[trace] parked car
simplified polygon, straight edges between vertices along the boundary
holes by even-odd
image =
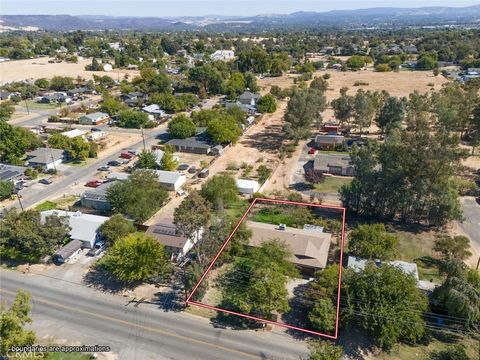
[[[195,166],[192,166],[188,171],[188,173],[193,174],[194,174],[198,171],[197,170]]]
[[[54,182],[53,181],[51,178],[44,178],[40,180],[39,179],[39,183],[46,185],[48,185]]]
[[[91,131],[94,132],[101,132],[102,130],[103,129],[96,127],[91,128]]]
[[[97,179],[93,179],[89,181],[85,184],[85,186],[95,188],[101,185],[102,183],[103,185],[103,181]]]
[[[133,154],[133,155],[137,155],[138,154],[138,150],[137,149],[129,148],[131,149],[126,149],[127,152]]]
[[[126,159],[132,159],[135,155],[129,152],[122,152],[120,156],[121,158]]]
[[[87,255],[92,256],[96,256],[100,254],[104,249],[105,251],[105,243],[102,241],[100,241],[96,243],[92,249],[91,248],[87,254]]]
[[[177,168],[177,170],[184,171],[188,169],[189,167],[189,165],[187,164],[180,164]]]
[[[208,177],[209,173],[209,169],[205,168],[207,169],[202,169],[199,174],[198,177],[203,178],[204,178]]]
[[[308,154],[313,155],[316,153],[316,149],[314,148],[310,148],[308,152]]]
[[[117,160],[111,160],[113,161],[109,161],[107,164],[108,166],[112,166],[117,167],[121,165],[121,162]]]
[[[106,165],[104,166],[102,166],[98,168],[98,171],[110,171],[110,166]]]

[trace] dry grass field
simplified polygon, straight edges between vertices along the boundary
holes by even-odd
[[[69,76],[74,78],[80,76],[86,79],[92,79],[94,74],[102,76],[108,75],[116,80],[122,80],[127,73],[131,78],[139,74],[139,70],[113,70],[109,72],[100,71],[94,72],[85,70],[85,66],[91,63],[91,59],[81,59],[77,64],[64,62],[60,63],[47,63],[52,58],[44,57],[43,58],[9,61],[0,63],[0,84],[16,81],[44,78],[51,78],[56,75],[61,76]]]

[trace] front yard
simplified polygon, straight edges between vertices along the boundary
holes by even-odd
[[[349,184],[352,180],[352,178],[345,177],[331,176],[327,176],[322,182],[314,185],[314,189],[318,192],[323,193],[334,194],[338,194],[339,191],[342,186],[345,185]]]

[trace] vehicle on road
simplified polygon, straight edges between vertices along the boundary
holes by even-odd
[[[39,183],[46,185],[52,184],[53,182],[54,181],[50,178],[44,178],[40,180],[39,179]]]
[[[91,128],[91,131],[94,132],[99,132],[104,131],[102,129],[97,127],[95,127]]]
[[[209,169],[203,169],[203,171],[202,169],[198,175],[199,178],[204,178],[208,177],[209,173]]]
[[[105,182],[101,181],[103,180],[93,179],[89,181],[85,184],[85,186],[95,188],[99,186]]]
[[[103,252],[105,249],[105,243],[102,241],[100,241],[96,243],[92,249],[91,248],[87,254],[87,255],[92,256],[96,256]]]
[[[121,165],[122,163],[120,161],[116,160],[111,160],[113,161],[110,161],[106,164],[109,166],[117,167]]]
[[[126,159],[132,159],[135,155],[127,151],[128,152],[122,152],[120,156],[121,158]]]
[[[98,171],[110,171],[110,166],[106,165],[104,166],[102,166],[98,168]]]

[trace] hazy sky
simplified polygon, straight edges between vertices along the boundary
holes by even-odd
[[[87,15],[136,16],[147,16],[160,17],[164,16],[201,15],[249,15],[275,13],[291,13],[297,11],[326,11],[338,9],[353,9],[375,7],[411,7],[434,6],[465,6],[479,4],[480,0],[312,0],[308,1],[288,0],[266,1],[244,0],[185,1],[181,0],[174,1],[154,0],[147,1],[125,0],[102,0],[98,1],[88,0],[81,1],[77,0],[39,0],[35,1],[15,0],[0,0],[0,14],[54,14]]]

